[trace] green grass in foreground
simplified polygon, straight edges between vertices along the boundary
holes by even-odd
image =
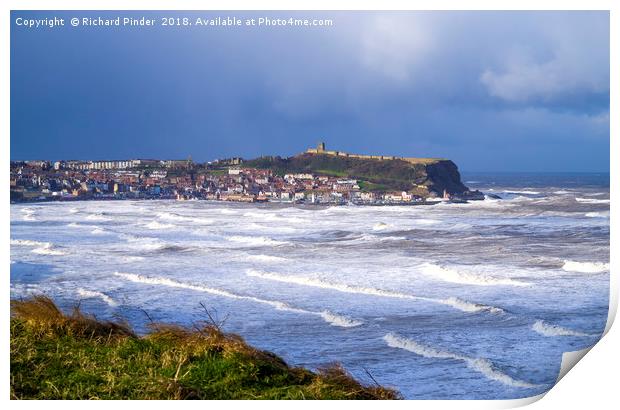
[[[356,381],[341,366],[333,365],[314,372],[301,368],[289,367],[283,360],[271,353],[256,349],[246,344],[239,336],[224,333],[214,324],[188,329],[170,325],[153,325],[150,333],[142,337],[136,336],[126,324],[100,321],[75,309],[69,316],[61,312],[49,298],[40,296],[28,300],[11,302],[11,398],[16,399],[397,399],[401,396],[393,390],[377,386],[365,386]]]

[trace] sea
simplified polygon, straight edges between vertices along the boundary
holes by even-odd
[[[137,332],[145,333],[150,320],[190,326],[212,320],[256,347],[277,353],[291,365],[317,369],[336,361],[362,382],[394,387],[407,399],[505,399],[529,397],[549,390],[556,382],[563,352],[585,349],[599,341],[607,320],[609,297],[610,206],[609,174],[463,173],[463,183],[486,194],[486,200],[465,203],[441,203],[430,206],[327,206],[280,204],[249,204],[202,201],[145,200],[87,201],[11,204],[11,298],[21,298],[45,293],[67,310],[79,303],[81,309],[103,319],[127,320]]]

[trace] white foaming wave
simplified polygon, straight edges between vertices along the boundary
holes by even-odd
[[[101,234],[105,234],[107,231],[105,229],[98,227],[97,227],[91,231],[91,234],[99,235]]]
[[[610,204],[610,199],[602,199],[588,198],[584,198],[576,197],[575,199],[577,202],[591,204]]]
[[[427,225],[434,225],[440,223],[441,223],[441,221],[434,219],[418,218],[420,219],[414,219],[412,222],[416,223],[414,224]]]
[[[256,261],[261,262],[276,263],[280,263],[288,261],[286,258],[275,256],[268,255],[264,255],[260,254],[261,255],[249,255],[248,254],[247,259]]]
[[[343,327],[347,328],[361,326],[363,322],[343,316],[335,314],[326,310],[320,312],[321,317],[327,322],[335,326]]]
[[[488,311],[492,313],[500,313],[504,310],[495,307],[469,302],[455,298],[440,299],[418,296],[368,287],[352,286],[347,284],[335,283],[322,280],[303,277],[281,275],[276,273],[272,273],[260,271],[253,269],[248,269],[245,273],[249,276],[286,283],[298,284],[298,285],[314,287],[338,291],[345,293],[360,294],[401,299],[425,301],[449,306],[458,310],[469,313],[474,312]]]
[[[134,242],[153,241],[157,241],[158,239],[157,238],[147,237],[143,237],[130,234],[122,233],[120,235],[119,233],[119,238],[127,241],[128,242]]]
[[[234,235],[225,239],[229,241],[237,243],[245,244],[253,246],[269,246],[284,245],[288,242],[274,240],[270,238],[261,236],[244,236]]]
[[[485,195],[484,196],[484,200],[482,201],[471,202],[470,204],[474,205],[495,206],[499,206],[503,203],[507,203],[506,202],[500,199],[489,197],[491,196]]]
[[[35,210],[31,208],[25,208],[21,209],[21,211],[24,215],[22,217],[22,219],[25,221],[36,221],[36,218],[34,217],[35,213]]]
[[[10,239],[10,244],[16,246],[25,246],[46,247],[51,247],[51,243],[47,242],[43,242],[31,240]]]
[[[175,225],[171,224],[163,224],[156,221],[152,221],[149,223],[143,226],[149,229],[154,230],[170,229],[175,227]]]
[[[34,216],[34,212],[30,213],[25,213],[27,214],[23,215],[22,220],[27,221],[36,221],[36,218]]]
[[[532,326],[532,330],[546,337],[564,336],[587,337],[593,337],[598,335],[589,334],[572,330],[556,325],[548,324],[541,320],[537,320]]]
[[[125,256],[121,257],[122,261],[127,262],[135,262],[144,260],[146,258],[139,256]]]
[[[425,263],[420,266],[422,274],[447,282],[462,284],[482,286],[518,286],[520,287],[531,286],[530,283],[518,281],[508,278],[501,278],[491,277],[484,275],[458,271],[453,269],[447,268],[431,263]]]
[[[265,232],[288,233],[294,233],[299,232],[297,228],[282,226],[273,226],[273,224],[270,226],[261,225],[257,223],[249,223],[251,224],[245,225],[241,228],[245,230]]]
[[[608,218],[610,217],[610,213],[609,211],[605,211],[603,212],[589,212],[585,213],[585,216],[591,218]]]
[[[57,256],[65,255],[66,253],[57,249],[53,249],[53,244],[49,242],[43,242],[31,240],[27,240],[11,239],[10,244],[14,246],[24,246],[35,247],[35,249],[31,250],[32,253],[44,255]]]
[[[488,311],[496,314],[505,312],[503,309],[487,305],[470,302],[454,297],[438,300],[438,302],[446,305],[451,306],[459,310],[466,312],[475,312]]]
[[[115,308],[119,304],[110,297],[102,292],[89,290],[81,288],[79,288],[77,292],[80,297],[85,298],[98,298],[102,300],[110,306]]]
[[[123,239],[130,243],[132,248],[141,251],[153,251],[162,250],[169,247],[175,245],[168,244],[164,242],[157,238],[151,237],[145,237],[128,234],[119,234],[119,238]]]
[[[306,223],[307,221],[301,218],[292,216],[284,216],[263,211],[253,211],[251,212],[247,212],[242,215],[245,217],[272,222],[276,222],[283,223],[281,222],[295,223],[297,224],[302,223]]]
[[[79,209],[75,208],[70,208],[69,211],[69,213],[74,214],[79,212]]]
[[[432,347],[421,344],[411,339],[405,338],[393,333],[384,335],[383,339],[389,347],[403,349],[424,357],[430,358],[449,359],[462,361],[471,369],[480,373],[488,379],[500,382],[508,386],[526,388],[535,388],[540,386],[528,382],[515,379],[497,369],[491,361],[485,358],[474,358],[436,349]]]
[[[371,234],[364,233],[358,237],[354,237],[346,241],[355,242],[375,242],[394,241],[405,240],[408,238],[401,236],[382,236]]]
[[[51,243],[50,246],[45,246],[38,248],[33,249],[31,252],[37,254],[55,256],[61,256],[66,254],[65,252],[55,249],[52,248]]]
[[[229,209],[224,208],[219,210],[220,214],[231,215],[237,214],[237,212]]]
[[[189,217],[167,212],[161,212],[156,215],[161,219],[171,221],[188,222],[206,225],[212,224],[215,222],[211,219],[199,217]]]
[[[534,195],[538,195],[541,193],[537,191],[525,190],[507,190],[502,192],[512,194],[517,194]]]
[[[278,310],[288,311],[296,313],[307,314],[321,317],[323,320],[331,325],[342,327],[352,327],[361,325],[361,322],[342,316],[333,313],[326,310],[319,312],[294,307],[284,302],[264,299],[255,297],[236,294],[225,290],[181,282],[167,278],[157,277],[149,277],[143,275],[119,272],[114,272],[114,275],[121,277],[132,282],[181,288],[202,292],[239,300],[246,300],[270,306]]]
[[[390,227],[391,226],[383,222],[378,222],[380,223],[375,224],[372,229],[376,231],[383,230],[384,230]]]
[[[609,263],[595,262],[580,262],[568,260],[565,260],[562,269],[569,272],[588,273],[599,273],[609,271],[610,266]]]
[[[103,214],[99,213],[97,214],[91,214],[86,217],[86,219],[90,220],[99,221],[110,221],[111,219],[104,216]]]
[[[96,228],[96,226],[92,225],[84,225],[73,222],[66,225],[66,226],[70,228],[86,228],[90,229],[92,228]]]

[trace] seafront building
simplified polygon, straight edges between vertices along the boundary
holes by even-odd
[[[420,202],[421,198],[406,192],[364,192],[359,182],[355,179],[305,173],[292,173],[276,176],[271,170],[243,167],[243,159],[235,157],[202,164],[194,163],[190,158],[183,160],[135,159],[85,161],[67,160],[51,162],[47,161],[11,161],[11,201],[105,199],[200,199],[245,202],[283,202],[328,203],[393,203]],[[342,152],[325,150],[325,143],[319,143],[316,149],[307,149],[306,154],[323,154],[354,158],[384,160],[404,159],[400,157],[351,154]]]

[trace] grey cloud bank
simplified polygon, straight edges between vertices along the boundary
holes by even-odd
[[[12,26],[11,49],[11,159],[40,158],[185,157],[190,154],[198,161],[233,155],[251,157],[263,154],[292,155],[324,138],[331,147],[348,151],[452,158],[463,170],[609,171],[609,15],[605,12],[315,12],[311,16],[334,19],[334,27],[312,28],[182,30],[157,27],[150,30],[95,30],[62,28],[53,32],[29,31]],[[14,12],[12,17],[38,18],[39,13]],[[236,15],[258,17],[266,12],[244,13]],[[277,12],[271,16],[289,16],[297,13]],[[71,18],[70,11],[57,15]]]

